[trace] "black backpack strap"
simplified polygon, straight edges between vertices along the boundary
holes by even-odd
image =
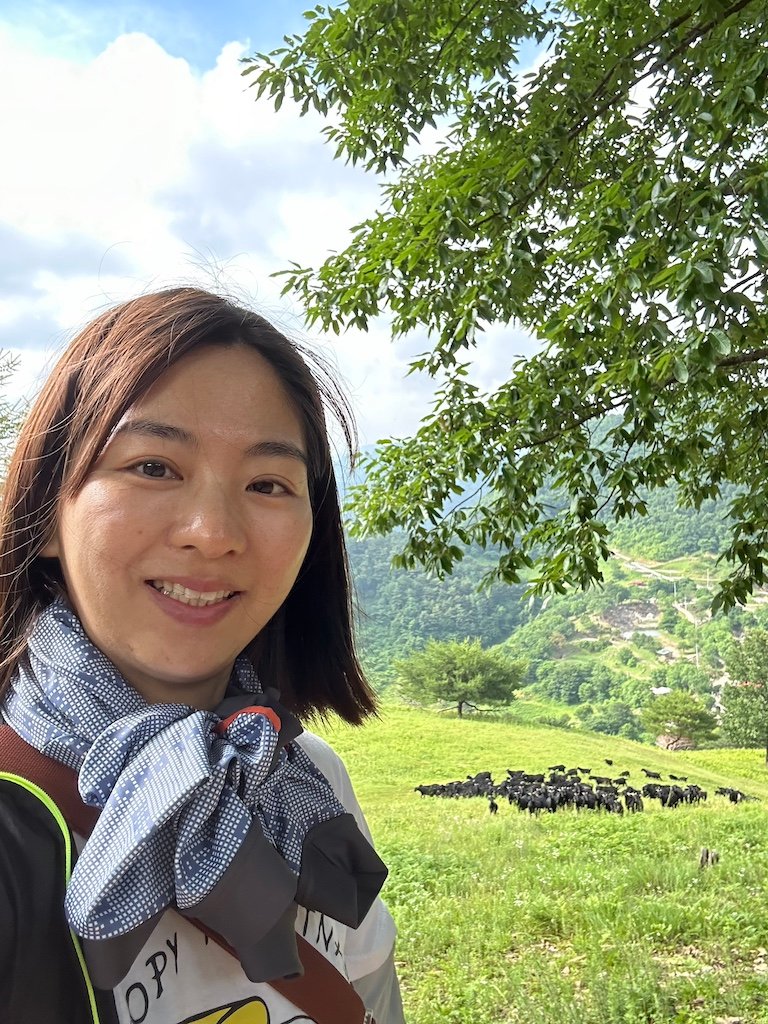
[[[89,836],[98,818],[99,812],[83,803],[79,794],[75,772],[43,754],[26,742],[8,725],[0,723],[0,770],[12,772],[35,784],[46,793],[60,809],[71,829],[81,835]]]

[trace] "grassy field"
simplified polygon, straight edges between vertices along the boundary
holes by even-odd
[[[512,724],[466,720],[398,707],[385,707],[381,720],[359,730],[336,725],[320,730],[345,759],[380,850],[391,871],[384,894],[399,926],[398,960],[408,1024],[768,1024],[768,776],[761,751],[710,751],[675,754],[612,737]],[[629,770],[640,788],[640,767],[686,775],[710,791],[707,805],[667,810],[648,800],[644,814],[623,817],[563,811],[531,818],[504,803],[492,818],[484,801],[422,798],[412,790],[416,784],[447,781],[488,769],[501,782],[507,767],[538,771],[558,762],[592,767],[595,772]],[[732,785],[760,800],[735,806],[713,794],[717,785]],[[720,863],[703,871],[698,867],[701,847],[718,849]]]

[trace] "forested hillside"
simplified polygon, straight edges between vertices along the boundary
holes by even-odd
[[[642,518],[621,520],[613,527],[612,540],[614,549],[656,560],[665,561],[687,555],[707,553],[713,554],[724,549],[730,535],[731,527],[725,512],[728,503],[735,495],[734,487],[725,488],[723,499],[717,502],[712,500],[704,501],[699,510],[677,508],[675,489],[671,487],[655,491],[646,496],[648,515]]]
[[[366,666],[379,686],[388,684],[392,676],[392,661],[421,646],[429,639],[461,639],[477,636],[487,646],[503,642],[520,626],[529,621],[536,611],[523,596],[524,586],[498,586],[490,590],[478,590],[479,582],[492,563],[492,559],[480,550],[472,551],[450,576],[441,581],[427,576],[422,571],[393,569],[389,563],[398,549],[398,535],[349,540],[350,559],[361,613],[360,632]]]
[[[616,555],[605,567],[605,585],[585,592],[575,590],[544,603],[524,598],[524,585],[479,588],[480,581],[494,562],[494,554],[473,549],[442,582],[420,572],[392,568],[389,562],[398,549],[398,535],[350,540],[350,556],[362,615],[360,631],[365,664],[378,688],[385,689],[395,680],[393,662],[430,640],[478,638],[486,648],[496,646],[527,665],[525,681],[511,712],[527,720],[642,738],[641,713],[657,689],[667,688],[701,695],[710,706],[716,705],[726,649],[744,630],[768,623],[768,605],[759,594],[749,606],[711,617],[709,607],[720,569],[711,553],[721,547],[728,528],[722,505],[711,502],[699,512],[677,510],[673,490],[648,496],[649,516],[620,527],[614,535]]]

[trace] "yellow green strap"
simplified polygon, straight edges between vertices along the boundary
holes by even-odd
[[[20,776],[10,773],[0,771],[0,781],[6,781],[18,785],[26,790],[41,802],[50,812],[61,832],[64,840],[65,858],[65,883],[69,882],[72,870],[72,839],[70,830],[59,808],[46,792],[34,783]],[[95,995],[79,939],[75,933],[70,928],[70,936],[77,955],[88,995],[92,1017],[94,1024],[99,1024],[99,1018]]]

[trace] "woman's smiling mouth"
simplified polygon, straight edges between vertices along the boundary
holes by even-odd
[[[149,583],[153,588],[167,597],[186,605],[194,607],[203,607],[213,605],[230,599],[238,592],[229,590],[203,591],[194,590],[180,584],[165,580],[150,580]]]

